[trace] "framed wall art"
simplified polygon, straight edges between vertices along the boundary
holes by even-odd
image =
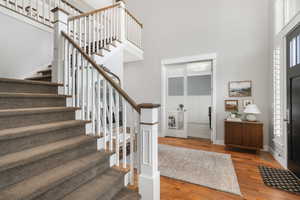
[[[230,81],[229,84],[228,88],[229,92],[229,97],[251,97],[252,95],[252,81]]]

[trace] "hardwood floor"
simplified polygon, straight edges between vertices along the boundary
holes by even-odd
[[[258,155],[250,151],[235,150],[226,150],[222,145],[212,145],[208,140],[198,139],[189,139],[167,138],[159,138],[159,143],[194,149],[197,149],[222,153],[231,154],[240,187],[243,197],[219,191],[196,185],[183,182],[165,177],[161,177],[161,200],[239,200],[243,199],[250,200],[300,200],[300,196],[268,187],[264,185],[260,176],[257,166],[262,165],[279,168],[281,167],[273,158],[269,153],[262,152]]]

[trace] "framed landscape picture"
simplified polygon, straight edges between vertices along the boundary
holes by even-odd
[[[229,82],[229,97],[251,97],[252,95],[252,81],[233,81]]]
[[[238,111],[238,100],[225,100],[225,111],[229,112],[233,112]]]

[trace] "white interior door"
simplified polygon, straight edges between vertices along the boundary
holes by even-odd
[[[187,138],[187,118],[186,101],[187,82],[186,75],[186,65],[172,65],[166,69],[166,87],[167,85],[166,94],[166,136],[176,137]]]
[[[187,86],[186,105],[187,110],[189,110],[187,120],[188,118],[187,125],[187,133],[188,137],[193,137],[207,139],[211,139],[211,123],[209,115],[209,109],[212,105],[212,61],[207,61],[205,62],[200,62],[188,63],[186,72],[187,74]]]

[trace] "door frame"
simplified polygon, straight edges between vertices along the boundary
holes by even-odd
[[[280,32],[275,35],[275,37],[273,45],[273,49],[277,47],[280,48],[280,69],[282,73],[281,74],[281,87],[280,85],[281,97],[282,100],[281,105],[281,109],[283,117],[282,122],[281,121],[282,127],[282,138],[278,141],[273,139],[273,143],[279,148],[282,153],[278,153],[276,149],[271,148],[271,152],[276,160],[285,168],[287,169],[288,167],[288,145],[287,124],[283,119],[286,119],[287,107],[287,72],[287,35],[297,27],[300,23],[300,12],[298,12],[291,20],[291,21],[284,26]]]
[[[168,65],[185,63],[196,62],[211,61],[212,63],[212,121],[211,140],[213,144],[216,144],[217,139],[216,138],[216,111],[217,99],[216,101],[217,95],[216,79],[217,63],[217,55],[216,53],[213,53],[209,54],[203,54],[191,56],[182,57],[167,59],[163,59],[161,62],[161,86],[162,84],[161,91],[161,132],[160,136],[165,138],[166,126],[167,125],[166,118],[166,108],[165,110],[166,104],[166,88],[167,90],[166,83],[166,68]]]

